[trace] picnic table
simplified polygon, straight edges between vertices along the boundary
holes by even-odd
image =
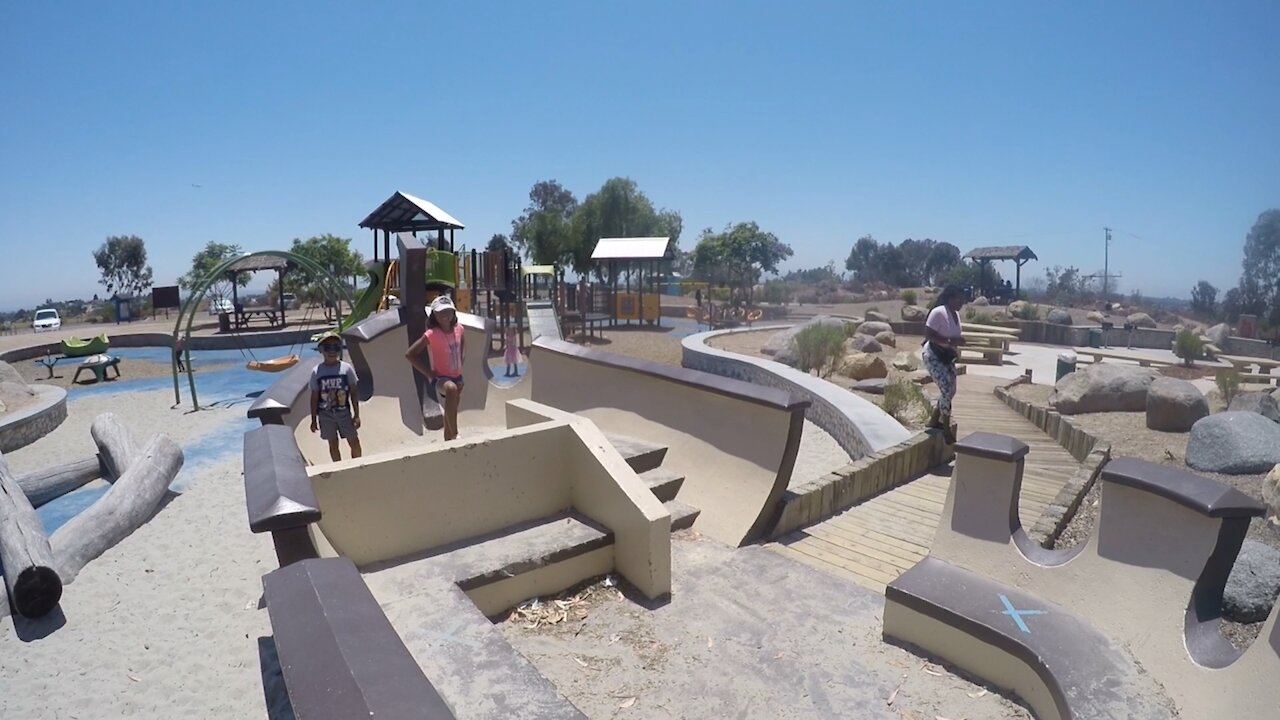
[[[1241,379],[1245,380],[1260,381],[1270,384],[1274,382],[1280,381],[1280,376],[1271,372],[1272,368],[1280,367],[1280,361],[1267,358],[1218,354],[1217,359],[1230,363],[1240,374]],[[1258,372],[1250,372],[1249,368],[1257,366]]]
[[[48,378],[51,379],[54,377],[54,369],[59,363],[68,360],[73,360],[80,359],[75,357],[69,358],[63,354],[47,354],[41,357],[37,357],[34,361],[34,364],[40,365],[46,368],[48,372]]]
[[[107,369],[114,369],[116,378],[120,377],[119,365],[120,361],[119,357],[103,354],[84,357],[72,379],[72,384],[76,384],[81,373],[87,370],[93,373],[97,382],[104,382],[107,378]]]
[[[973,332],[964,331],[963,336],[966,341],[975,344],[993,346],[999,346],[1003,351],[1008,352],[1010,344],[1016,337],[1003,333]]]
[[[281,314],[280,309],[268,306],[252,306],[250,307],[240,307],[236,309],[235,318],[237,329],[241,328],[249,324],[254,315],[265,317],[271,326],[277,325]]]
[[[602,313],[588,313],[584,314],[574,313],[570,313],[563,316],[562,322],[567,332],[576,327],[581,327],[583,332],[587,333],[590,337],[594,337],[597,330],[601,330],[601,336],[603,327],[610,319],[610,315]]]
[[[1021,336],[1021,329],[989,325],[966,322],[962,322],[962,329],[966,337],[972,334],[970,331],[986,333],[1000,334],[1015,337]]]

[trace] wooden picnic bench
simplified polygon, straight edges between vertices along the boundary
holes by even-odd
[[[235,317],[235,321],[237,328],[242,328],[250,323],[255,315],[262,316],[268,321],[269,325],[273,327],[277,325],[281,314],[280,310],[276,308],[267,306],[256,306],[252,307],[240,307],[236,308]]]
[[[591,313],[581,314],[576,313],[565,315],[562,320],[565,330],[571,334],[572,328],[579,327],[581,331],[592,338],[598,330],[603,335],[602,329],[611,319],[609,315],[602,313]]]
[[[1116,351],[1089,349],[1075,349],[1074,352],[1079,356],[1091,357],[1091,363],[1097,363],[1104,359],[1124,360],[1138,363],[1142,367],[1157,367],[1172,366],[1177,364],[1181,361],[1172,361],[1159,359],[1132,353]]]
[[[107,369],[114,369],[116,378],[121,377],[119,368],[120,358],[110,355],[100,354],[84,358],[77,368],[72,380],[73,385],[78,382],[79,375],[88,369],[93,373],[97,382],[105,382],[107,378]]]

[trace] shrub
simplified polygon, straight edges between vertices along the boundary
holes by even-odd
[[[1227,369],[1219,370],[1216,376],[1215,381],[1225,403],[1229,405],[1230,403],[1239,392],[1240,380],[1240,375],[1237,369]]]
[[[1178,333],[1175,339],[1174,353],[1178,357],[1183,359],[1185,366],[1190,367],[1195,359],[1201,357],[1203,349],[1203,342],[1199,335],[1189,330],[1185,329]]]
[[[1024,305],[1020,305],[1015,311],[1011,313],[1013,317],[1021,320],[1034,321],[1039,319],[1039,307],[1029,302]]]
[[[805,372],[817,371],[820,377],[827,377],[838,368],[843,356],[846,333],[844,328],[826,325],[813,325],[802,330],[792,337],[797,356],[797,368]]]
[[[907,289],[902,291],[900,295],[901,299],[908,305],[914,305],[917,303],[918,297],[916,290]]]
[[[900,379],[887,385],[881,406],[885,412],[901,422],[907,423],[919,420],[931,414],[932,406],[920,386],[906,379]]]

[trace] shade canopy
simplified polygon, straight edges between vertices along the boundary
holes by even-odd
[[[668,257],[669,237],[638,237],[634,238],[600,238],[592,254],[592,260],[647,260],[664,259]]]
[[[397,191],[364,219],[358,226],[393,233],[453,229],[464,229],[463,224],[431,202],[404,192]]]
[[[992,261],[999,260],[1010,260],[1023,262],[1039,259],[1028,246],[992,246],[976,248],[963,255],[967,259]]]
[[[264,270],[288,270],[291,262],[286,258],[270,255],[249,255],[232,263],[227,270],[228,274],[247,272],[254,272]]]

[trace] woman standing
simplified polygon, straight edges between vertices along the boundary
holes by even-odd
[[[963,340],[961,324],[958,313],[965,303],[964,293],[959,286],[949,285],[942,291],[926,319],[925,328],[926,340],[922,355],[925,366],[940,391],[939,400],[932,414],[928,427],[942,429],[947,442],[953,444],[956,440],[951,428],[952,403],[957,390],[957,378],[955,366]]]

